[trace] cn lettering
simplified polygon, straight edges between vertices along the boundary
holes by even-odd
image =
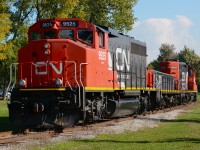
[[[63,63],[61,62],[59,63],[59,67],[58,68],[51,62],[37,62],[36,64],[35,71],[36,75],[47,75],[48,73],[48,68],[47,70],[48,65],[58,74],[62,74],[63,70]],[[38,68],[44,66],[45,68],[45,70],[41,71],[40,72]]]
[[[112,70],[113,66],[113,59],[114,59],[116,67],[117,70],[122,71],[126,69],[128,72],[130,69],[130,50],[125,50],[121,48],[116,48],[116,52],[115,53],[116,59],[111,57],[111,53],[108,53],[109,63],[108,61],[109,65],[108,63],[109,67],[109,70]]]

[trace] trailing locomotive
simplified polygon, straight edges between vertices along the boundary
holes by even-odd
[[[83,122],[115,117],[130,115],[136,113],[142,113],[157,108],[172,104],[177,104],[176,101],[180,101],[181,104],[184,99],[191,100],[195,100],[197,91],[195,79],[195,70],[186,64],[184,69],[179,69],[175,77],[171,71],[173,69],[169,64],[175,61],[166,62],[161,63],[161,68],[168,68],[160,71],[150,70],[146,70],[146,44],[135,39],[122,34],[111,28],[102,26],[97,26],[81,19],[73,18],[68,19],[55,19],[41,20],[32,25],[29,29],[28,34],[28,44],[21,48],[18,52],[18,63],[11,64],[11,80],[8,89],[12,88],[11,100],[8,103],[9,113],[9,117],[15,126],[22,128],[56,127],[59,126],[65,127],[74,125],[76,122],[83,121]],[[12,73],[14,67],[18,78],[12,83]],[[176,78],[178,75],[186,80],[178,85],[180,78]],[[180,68],[181,62],[177,62]],[[184,90],[181,85],[185,85]]]

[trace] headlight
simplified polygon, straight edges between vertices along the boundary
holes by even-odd
[[[47,49],[47,51],[46,49],[44,53],[47,55],[49,55],[51,53],[50,50]]]
[[[26,85],[26,81],[22,79],[19,80],[19,85],[21,86],[25,86]]]
[[[62,84],[62,80],[58,78],[55,80],[56,87],[57,86],[61,86]]]
[[[44,48],[47,48],[45,49],[49,48],[50,48],[50,47],[49,43],[45,43],[47,44],[44,44]]]

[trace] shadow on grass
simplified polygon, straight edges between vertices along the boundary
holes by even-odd
[[[0,132],[11,131],[14,129],[11,123],[10,122],[8,117],[0,117]]]
[[[170,139],[157,141],[127,141],[129,140],[125,141],[111,140],[97,140],[91,139],[79,140],[80,142],[91,143],[99,143],[103,142],[102,143],[106,142],[113,143],[122,143],[120,144],[127,143],[134,143],[132,144],[137,143],[147,144],[150,143],[169,143],[184,142],[199,143],[200,143],[200,138],[178,138],[174,139]]]
[[[195,123],[200,123],[200,120],[190,119],[183,119],[169,120],[163,119],[159,121],[164,122],[182,122]]]
[[[182,122],[195,123],[200,123],[200,120],[196,119],[176,119],[172,120],[164,119],[150,118],[139,118],[137,119],[146,120],[156,121],[165,122],[173,122],[171,123],[176,122]]]

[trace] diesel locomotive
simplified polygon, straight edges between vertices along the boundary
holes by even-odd
[[[8,89],[12,90],[11,98],[8,102],[9,114],[9,119],[16,127],[23,128],[60,127],[67,127],[79,122],[91,122],[91,121],[124,116],[131,115],[135,113],[144,113],[151,110],[168,106],[180,104],[189,101],[196,101],[197,88],[195,79],[196,75],[196,71],[190,66],[177,60],[169,60],[160,63],[160,71],[146,69],[147,59],[147,55],[146,44],[131,37],[122,34],[111,28],[103,26],[98,26],[84,20],[77,18],[58,18],[52,19],[40,20],[31,26],[28,31],[28,44],[18,50],[18,63],[11,64],[10,71],[11,77]],[[13,73],[15,77],[13,82]]]

